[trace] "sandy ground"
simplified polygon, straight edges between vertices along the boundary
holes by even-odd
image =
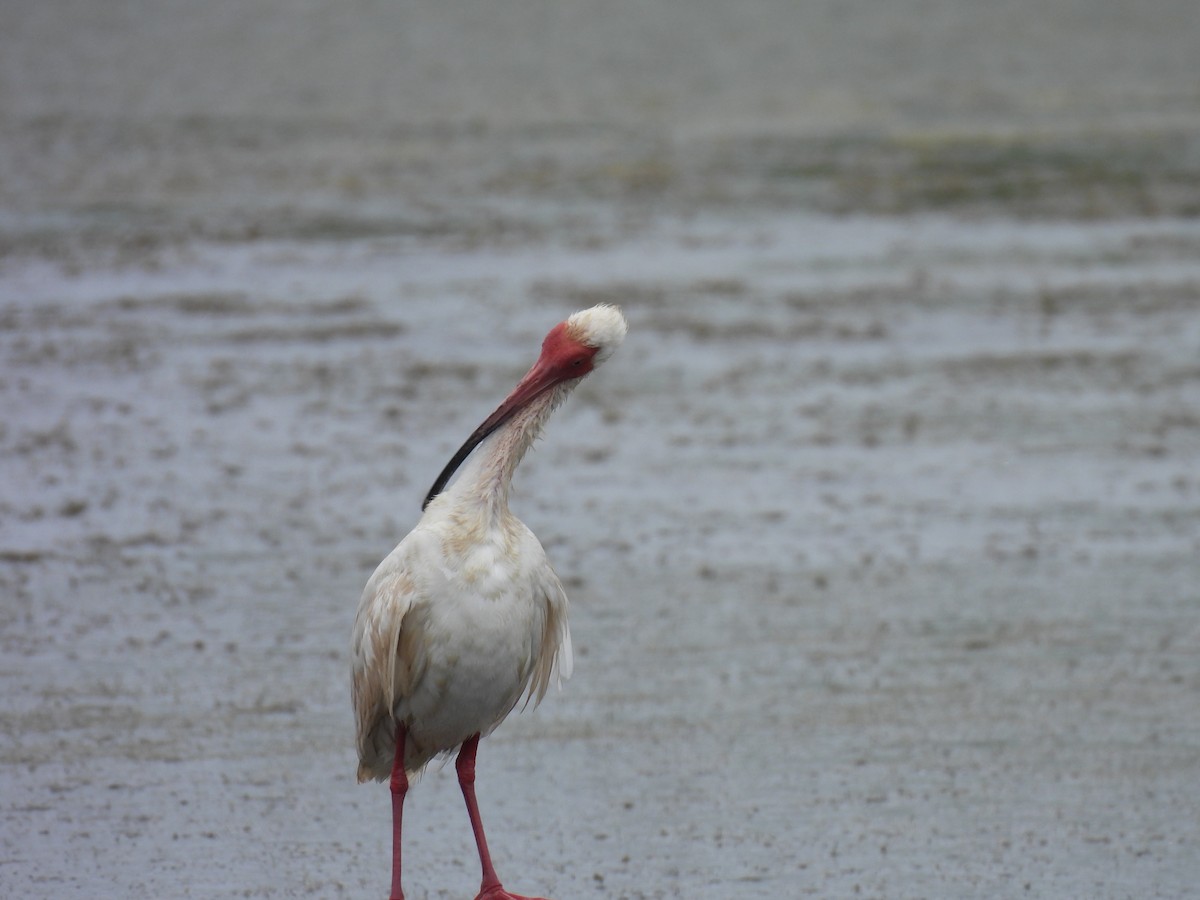
[[[501,872],[511,889],[555,897],[1185,898],[1200,892],[1200,100],[1195,3],[905,3],[887,4],[655,4],[503,4],[270,4],[12,3],[0,15],[0,705],[0,886],[8,897],[383,897],[388,880],[388,791],[355,785],[347,664],[349,624],[365,577],[418,517],[420,498],[446,458],[526,367],[548,325],[594,301],[621,302],[632,326],[620,356],[580,388],[519,474],[515,507],[544,543],[571,593],[577,675],[537,711],[512,718],[480,749],[480,795]],[[471,897],[477,865],[452,770],[427,775],[406,808],[409,898]]]

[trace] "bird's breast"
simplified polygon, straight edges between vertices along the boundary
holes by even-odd
[[[548,612],[544,598],[538,595],[530,565],[545,562],[539,546],[530,556],[512,552],[503,540],[475,542],[442,570],[447,574],[436,595],[429,597],[411,623],[421,627],[427,662],[424,677],[406,701],[404,715],[431,745],[453,746],[475,733],[489,731],[513,708],[528,685],[542,644]]]

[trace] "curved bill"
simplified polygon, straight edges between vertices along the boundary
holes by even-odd
[[[442,492],[456,471],[478,445],[537,397],[560,382],[580,373],[574,372],[565,375],[554,362],[543,355],[495,411],[484,420],[457,451],[436,479],[422,504],[422,510],[426,509],[431,501]]]

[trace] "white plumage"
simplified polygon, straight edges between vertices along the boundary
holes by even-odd
[[[395,746],[394,721],[404,722],[408,731],[405,770],[412,777],[436,754],[453,750],[474,734],[488,735],[525,695],[540,701],[557,674],[569,678],[572,662],[565,593],[534,533],[508,511],[499,522],[489,522],[448,494],[430,506],[418,525],[379,566],[364,590],[354,628],[354,667],[359,730],[359,781],[390,776]]]
[[[616,307],[601,305],[575,314],[548,333],[539,359],[499,408],[472,434],[433,485],[419,523],[381,563],[366,585],[355,619],[352,643],[352,686],[357,725],[360,780],[392,778],[394,824],[393,897],[400,897],[400,817],[408,782],[432,757],[461,747],[458,769],[479,848],[484,875],[480,898],[510,898],[494,875],[474,800],[474,756],[478,738],[491,732],[523,698],[537,703],[552,683],[571,675],[572,655],[565,593],[537,538],[507,507],[512,474],[554,410],[587,373],[611,355],[626,335],[625,319]],[[465,462],[459,478],[443,491],[452,474]]]

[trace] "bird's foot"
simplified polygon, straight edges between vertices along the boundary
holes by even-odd
[[[511,893],[507,891],[498,884],[488,889],[481,891],[474,900],[545,900],[545,898],[527,897]]]

